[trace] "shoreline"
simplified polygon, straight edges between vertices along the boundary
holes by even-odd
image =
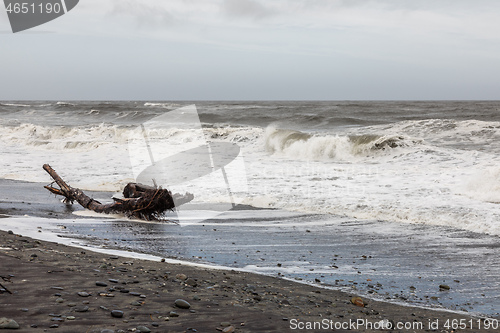
[[[400,332],[452,332],[450,328],[445,327],[446,322],[462,323],[468,327],[454,332],[495,332],[484,328],[486,322],[468,315],[363,299],[365,307],[355,306],[352,301],[357,295],[337,290],[327,289],[269,276],[233,270],[217,270],[150,260],[133,259],[34,239],[0,231],[0,260],[2,264],[1,276],[15,275],[7,282],[0,282],[14,294],[0,293],[1,302],[0,309],[1,316],[14,320],[21,326],[20,332],[33,332],[51,330],[52,325],[58,325],[58,331],[97,332],[120,332],[132,329],[158,332],[278,332],[314,330],[312,325],[317,325],[316,330],[335,328],[338,333],[353,329],[352,322],[374,325],[386,319],[396,324],[412,325],[411,329],[395,329]],[[182,309],[174,305],[176,299],[182,299],[190,303],[190,309]],[[385,331],[364,326],[356,326],[355,331],[372,332]],[[111,310],[123,311],[123,318],[112,317]],[[435,323],[439,323],[438,327],[430,326]]]

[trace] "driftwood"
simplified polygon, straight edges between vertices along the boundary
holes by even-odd
[[[74,188],[66,184],[62,178],[46,163],[43,168],[54,180],[60,188],[56,188],[49,185],[44,187],[52,193],[65,197],[64,202],[72,204],[75,201],[85,208],[92,210],[99,213],[123,213],[127,216],[150,221],[153,220],[165,220],[164,213],[169,210],[173,211],[176,207],[188,202],[194,198],[193,194],[187,193],[183,195],[177,193],[173,195],[169,190],[135,183],[128,183],[123,190],[124,199],[113,198],[114,202],[107,204],[103,204],[86,195],[81,189]]]

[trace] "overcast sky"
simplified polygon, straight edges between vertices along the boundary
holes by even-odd
[[[373,100],[500,99],[500,0],[206,0],[81,0],[74,9],[58,19],[24,32],[12,34],[4,6],[0,8],[0,100],[20,99],[181,100]]]

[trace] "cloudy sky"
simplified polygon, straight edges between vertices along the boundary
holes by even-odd
[[[0,100],[20,99],[177,100],[389,100],[500,99],[500,1],[493,0],[192,0],[80,0],[79,4],[67,14],[51,22],[24,32],[12,34],[4,7],[0,8]]]

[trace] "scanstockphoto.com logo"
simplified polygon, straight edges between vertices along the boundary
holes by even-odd
[[[4,0],[5,6],[13,33],[15,33],[29,29],[44,24],[57,18],[65,14],[74,8],[78,4],[79,0]]]
[[[194,200],[189,204],[196,206],[196,210],[186,210],[180,207],[182,203],[177,202],[174,194],[175,216],[169,216],[169,220],[181,223],[197,223],[217,216],[236,207],[248,193],[248,184],[242,152],[237,144],[225,141],[214,141],[206,137],[199,118],[196,106],[192,105],[170,111],[141,124],[129,132],[128,141],[128,149],[132,172],[137,183],[169,189],[172,193],[190,193],[194,195]]]

